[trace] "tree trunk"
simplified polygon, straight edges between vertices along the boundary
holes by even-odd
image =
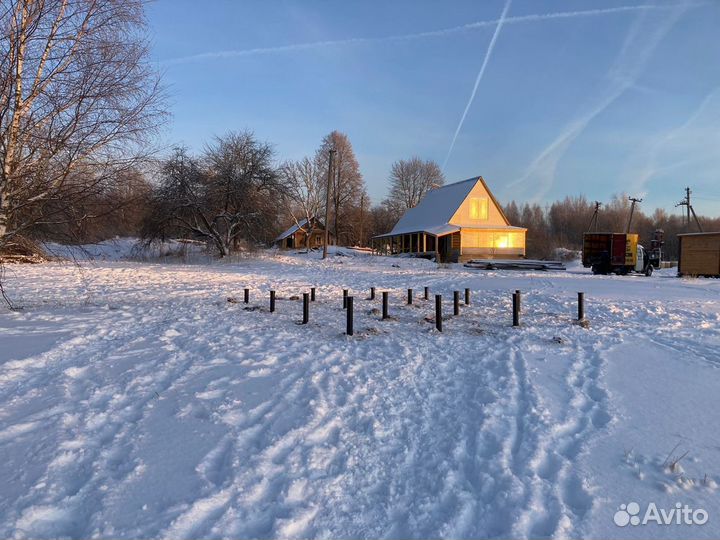
[[[5,243],[10,219],[10,203],[9,194],[11,190],[11,179],[15,170],[15,161],[17,154],[18,135],[24,108],[23,93],[23,75],[26,45],[26,29],[28,14],[28,5],[23,4],[20,14],[20,20],[18,24],[13,17],[13,26],[19,24],[18,28],[13,30],[17,32],[18,41],[11,44],[11,53],[16,50],[16,58],[11,57],[9,61],[13,62],[14,91],[11,122],[4,143],[5,148],[3,164],[2,179],[0,186],[0,247]]]
[[[219,252],[219,256],[220,258],[224,258],[228,253],[228,248],[222,240],[223,239],[216,238],[216,242],[215,242]]]
[[[3,186],[0,190],[0,250],[6,242],[6,237],[8,233],[9,215],[10,207],[7,194],[6,186]]]

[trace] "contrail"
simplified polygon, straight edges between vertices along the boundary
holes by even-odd
[[[673,5],[673,13],[660,25],[645,24],[644,15],[635,20],[628,33],[612,67],[608,74],[611,82],[597,101],[567,125],[559,135],[545,147],[531,163],[521,177],[507,184],[506,188],[516,187],[520,184],[526,184],[529,179],[533,179],[532,187],[534,194],[532,201],[541,200],[553,185],[558,164],[574,141],[580,136],[591,122],[611,105],[631,87],[642,73],[647,63],[655,50],[680,17],[688,8],[699,4],[686,3]]]
[[[497,26],[501,19],[475,22],[448,28],[416,33],[379,37],[363,37],[335,40],[329,40],[280,46],[254,48],[248,49],[219,51],[203,53],[165,60],[163,63],[170,65],[202,60],[222,59],[316,49],[325,47],[410,40],[446,36],[485,27]],[[579,11],[557,12],[509,17],[503,20],[503,24],[523,23],[559,19],[600,16],[626,12],[639,11],[672,9],[674,5],[645,4],[594,9]],[[699,2],[694,5],[703,5],[708,2]]]
[[[456,129],[442,168],[444,170],[450,157],[460,131],[463,125],[469,110],[474,100],[480,82],[485,72],[489,60],[495,45],[497,38],[506,18],[507,13],[510,7],[512,0],[507,0],[490,42],[479,72],[476,78],[474,86],[469,99]]]

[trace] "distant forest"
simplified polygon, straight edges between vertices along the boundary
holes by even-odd
[[[203,240],[222,257],[234,250],[255,249],[269,245],[279,232],[308,215],[324,216],[326,195],[328,151],[330,147],[343,147],[343,161],[333,173],[330,201],[330,229],[344,245],[369,246],[374,235],[388,232],[407,209],[416,205],[427,191],[445,182],[437,164],[415,158],[397,161],[388,173],[389,196],[378,204],[370,205],[358,164],[347,136],[333,131],[321,142],[316,155],[296,162],[274,162],[271,145],[257,141],[248,131],[217,138],[201,155],[191,155],[187,149],[178,149],[164,159],[152,163],[143,170],[124,171],[110,189],[98,191],[79,200],[55,200],[62,218],[49,225],[39,222],[27,233],[31,239],[76,243],[92,243],[119,236],[139,237],[148,241],[179,237]],[[595,203],[580,195],[542,205],[512,201],[502,207],[511,224],[527,228],[527,258],[557,258],[559,249],[581,250],[583,233],[589,230],[595,207]],[[677,258],[678,233],[698,231],[693,219],[689,224],[679,210],[672,214],[657,208],[649,215],[639,203],[633,213],[631,231],[639,233],[641,242],[648,243],[656,229],[664,230],[666,259]],[[630,203],[626,195],[618,195],[600,206],[596,228],[601,231],[625,231],[630,214]],[[720,231],[720,218],[697,216],[704,231]]]
[[[526,255],[530,258],[546,258],[555,257],[557,248],[582,250],[582,234],[589,230],[595,207],[585,196],[571,197],[569,196],[544,208],[537,204],[518,204],[513,200],[503,208],[511,224],[528,228],[526,242],[527,246]],[[678,255],[678,242],[677,233],[698,232],[697,225],[692,217],[690,222],[679,212],[671,214],[660,208],[656,209],[649,215],[643,211],[642,204],[634,209],[630,231],[639,234],[641,243],[649,244],[655,230],[660,229],[664,231],[666,260],[676,260]],[[610,201],[601,205],[598,215],[597,228],[593,223],[593,230],[609,232],[625,232],[629,220],[631,203],[626,195],[617,195]],[[697,217],[704,231],[720,231],[720,218]]]
[[[5,250],[37,252],[41,241],[81,244],[97,242],[118,236],[139,238],[148,243],[177,237],[202,241],[219,256],[269,246],[280,231],[311,217],[325,218],[325,203],[329,201],[329,228],[340,245],[370,246],[372,237],[390,231],[406,210],[417,205],[428,191],[446,183],[440,168],[435,162],[412,157],[394,162],[388,172],[388,197],[372,206],[349,136],[336,130],[323,138],[314,154],[296,161],[278,161],[271,143],[258,140],[251,131],[240,131],[212,139],[199,154],[179,146],[162,157],[148,157],[129,166],[110,169],[97,165],[83,169],[77,181],[61,185],[40,205],[19,205],[10,218]],[[582,248],[582,234],[589,229],[595,206],[581,194],[545,205],[510,202],[503,209],[511,224],[528,228],[525,251],[528,258],[558,258],[560,249],[575,251]],[[649,243],[655,229],[664,229],[666,258],[677,258],[678,233],[698,230],[694,220],[688,224],[680,212],[669,214],[660,208],[647,215],[640,204],[634,210],[631,231],[639,233],[641,242]],[[624,232],[630,213],[630,203],[626,195],[619,195],[599,207],[597,230]],[[703,230],[720,230],[720,218],[698,217]],[[331,149],[333,153],[332,169],[328,170]]]

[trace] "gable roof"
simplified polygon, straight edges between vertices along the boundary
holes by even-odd
[[[508,228],[510,225],[499,204],[492,194],[481,176],[478,176],[431,190],[426,194],[417,206],[408,210],[397,223],[390,233],[380,236],[388,236],[418,232],[426,232],[438,236],[461,230],[460,226],[449,224],[450,221],[476,185],[480,182],[496,207]],[[476,228],[483,228],[481,225]]]
[[[300,229],[304,229],[308,222],[307,218],[304,218],[288,229],[279,235],[274,241],[275,242],[282,240],[292,235],[300,230]],[[315,223],[315,227],[320,227],[318,228],[324,229],[324,225],[320,220],[316,218],[311,218]]]

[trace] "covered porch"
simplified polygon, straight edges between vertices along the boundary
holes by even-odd
[[[460,246],[460,233],[456,230],[434,232],[420,231],[397,234],[388,234],[376,236],[372,240],[372,246],[374,253],[382,255],[392,255],[409,254],[417,257],[430,258],[434,257],[441,262],[451,262],[458,259],[453,256],[454,251],[459,256]]]

